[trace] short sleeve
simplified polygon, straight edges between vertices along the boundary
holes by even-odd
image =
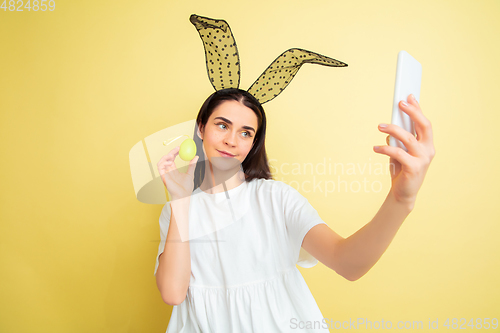
[[[170,202],[167,202],[164,206],[161,212],[159,220],[160,232],[160,243],[158,248],[158,252],[156,258],[156,263],[154,271],[155,276],[159,265],[159,256],[163,253],[166,241],[167,234],[168,232],[171,214],[171,209]]]
[[[302,248],[302,243],[305,236],[310,229],[316,225],[321,224],[326,224],[320,217],[318,213],[305,197],[288,184],[284,184],[284,195],[283,193],[284,206],[285,222],[289,239],[291,243],[292,252],[297,261],[297,265],[307,268],[315,266],[319,261]]]

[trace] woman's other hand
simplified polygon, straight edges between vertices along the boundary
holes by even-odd
[[[166,155],[161,158],[157,165],[159,173],[165,186],[172,197],[172,200],[188,197],[192,194],[194,187],[194,172],[199,156],[196,156],[190,161],[187,173],[180,173],[174,162],[179,153],[180,146],[177,146]]]
[[[399,104],[399,108],[409,116],[415,125],[416,137],[399,126],[392,124],[385,124],[386,128],[379,125],[379,131],[389,134],[387,139],[391,136],[401,141],[408,150],[408,152],[399,147],[385,146],[374,146],[374,151],[383,154],[390,156],[390,164],[392,183],[391,191],[397,201],[407,204],[413,207],[418,192],[423,182],[426,173],[431,162],[435,155],[435,150],[433,142],[433,134],[431,122],[424,116],[418,102],[413,95],[410,95],[406,104],[403,100]]]

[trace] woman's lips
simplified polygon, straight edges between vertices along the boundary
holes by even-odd
[[[222,152],[218,150],[217,151],[222,155],[220,156],[227,157],[233,157],[236,155],[230,155]]]

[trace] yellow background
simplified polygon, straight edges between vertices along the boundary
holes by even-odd
[[[338,179],[339,174],[323,175],[300,171],[294,176],[284,163],[333,163],[386,164],[389,157],[372,152],[373,145],[385,144],[385,135],[377,130],[378,123],[390,122],[397,54],[403,48],[424,65],[420,101],[424,113],[433,123],[436,152],[414,209],[379,262],[357,282],[348,282],[320,263],[312,269],[300,268],[325,318],[343,321],[364,318],[373,321],[423,321],[425,329],[429,320],[439,320],[440,331],[446,318],[500,318],[499,201],[499,153],[500,1],[244,1],[56,1],[55,12],[14,12],[0,10],[0,158],[1,189],[0,202],[0,332],[165,332],[172,308],[162,302],[153,273],[159,238],[158,219],[162,206],[144,204],[135,199],[128,159],[130,148],[143,138],[162,129],[195,118],[202,102],[213,90],[207,78],[202,42],[188,18],[192,13],[226,20],[232,28],[240,53],[242,72],[240,88],[247,89],[268,65],[285,49],[298,46],[348,63],[348,68],[332,68],[305,64],[287,89],[276,99],[264,105],[268,118],[267,150],[276,172],[275,179],[287,182]],[[340,176],[351,183],[357,181],[381,182],[382,191],[303,192],[329,226],[346,238],[373,218],[390,188],[390,176],[364,172]]]

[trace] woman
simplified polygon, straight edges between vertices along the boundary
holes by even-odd
[[[323,222],[316,211],[300,193],[287,184],[272,180],[265,151],[266,118],[263,108],[251,94],[241,89],[223,89],[212,94],[203,105],[197,118],[196,140],[200,140],[203,161],[197,166],[198,155],[190,163],[187,173],[179,173],[174,162],[180,147],[175,148],[157,162],[158,170],[172,198],[164,207],[160,218],[161,238],[155,271],[157,284],[164,302],[174,306],[167,332],[280,332],[317,331],[328,332],[321,313],[301,274],[296,267],[301,246],[311,255],[350,281],[358,280],[374,265],[386,249],[405,218],[413,209],[417,194],[435,152],[433,145],[431,124],[424,116],[416,100],[411,96],[408,104],[402,101],[399,106],[415,123],[417,138],[395,125],[379,126],[380,130],[402,141],[408,149],[408,153],[397,147],[374,147],[375,152],[388,155],[396,167],[392,175],[392,187],[385,201],[373,220],[348,238],[341,237]]]

